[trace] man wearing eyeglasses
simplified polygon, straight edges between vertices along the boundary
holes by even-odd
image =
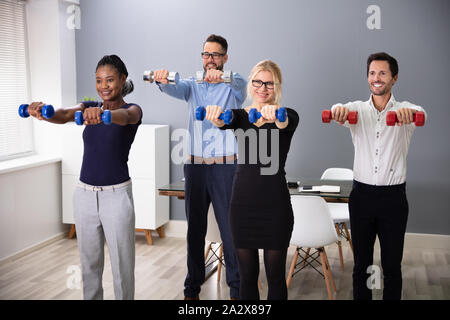
[[[221,236],[226,267],[226,277],[230,290],[230,299],[238,299],[240,286],[238,266],[228,221],[228,212],[231,195],[233,177],[236,168],[237,148],[233,133],[229,130],[222,131],[218,129],[209,121],[197,121],[195,117],[196,108],[200,106],[217,105],[222,106],[224,110],[240,108],[246,97],[246,81],[238,73],[232,73],[232,83],[224,83],[222,79],[224,65],[228,59],[227,51],[228,47],[227,40],[220,36],[212,34],[205,41],[201,55],[205,74],[203,82],[198,83],[195,77],[181,80],[176,84],[169,84],[167,78],[170,73],[166,70],[156,70],[153,77],[161,91],[173,97],[187,101],[189,110],[188,143],[189,160],[184,164],[185,188],[185,208],[188,225],[187,238],[187,260],[188,272],[186,277],[184,295],[186,300],[195,300],[199,298],[200,287],[205,279],[205,260],[204,253],[208,211],[211,201]]]

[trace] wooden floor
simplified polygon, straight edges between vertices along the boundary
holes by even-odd
[[[61,239],[17,259],[11,259],[0,264],[0,299],[82,299],[82,290],[76,288],[79,265],[79,258],[76,239]],[[167,237],[163,239],[155,238],[153,246],[148,246],[144,235],[136,234],[136,289],[135,298],[152,300],[156,299],[183,299],[183,285],[186,273],[186,243],[184,239]],[[406,247],[404,251],[403,268],[403,299],[450,299],[450,251],[442,249],[416,249]],[[290,299],[301,299],[324,300],[328,299],[327,292],[323,278],[314,269],[308,268],[295,275],[288,293]],[[337,245],[326,247],[337,289],[336,298],[341,300],[352,299],[352,253],[347,243],[343,243],[345,270],[341,271]],[[221,282],[217,283],[217,271],[203,285],[199,298],[208,300],[229,299],[229,290],[225,280],[225,272],[223,269]],[[111,270],[107,250],[105,250],[104,293],[105,299],[114,299]],[[267,295],[267,284],[261,258],[260,282],[261,286],[261,298],[265,299]],[[295,248],[290,246],[288,253],[287,272]],[[376,246],[374,260],[375,264],[380,265],[379,251]],[[374,291],[374,299],[382,299],[382,289]]]

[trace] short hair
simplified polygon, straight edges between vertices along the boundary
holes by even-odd
[[[106,65],[109,65],[113,67],[117,70],[120,75],[125,75],[125,77],[128,77],[128,72],[126,67],[124,63],[120,58],[119,56],[115,55],[104,55],[100,60],[97,65],[96,70],[97,71],[99,67]],[[134,90],[134,85],[131,79],[126,79],[126,80],[122,89],[122,95],[123,97],[130,93]]]
[[[205,44],[208,42],[214,42],[219,43],[225,52],[226,55],[228,48],[228,44],[226,39],[219,35],[212,34],[210,35],[209,35],[204,43]]]
[[[368,76],[370,65],[372,61],[387,61],[392,75],[392,77],[394,77],[398,74],[399,70],[397,61],[395,58],[384,52],[380,52],[376,53],[370,54],[367,60],[367,71],[366,75]]]
[[[252,82],[257,74],[261,71],[267,71],[271,72],[273,77],[274,83],[274,87],[275,103],[278,104],[280,103],[282,95],[281,87],[282,81],[282,76],[281,71],[278,65],[274,62],[270,60],[263,60],[256,64],[253,68],[250,74],[249,79],[247,86],[247,95],[251,97],[252,89]]]

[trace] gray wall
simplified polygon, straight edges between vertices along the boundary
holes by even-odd
[[[399,60],[399,80],[393,89],[396,100],[406,100],[425,107],[429,116],[426,126],[416,130],[412,139],[408,159],[407,189],[410,207],[408,232],[450,234],[449,125],[450,113],[447,100],[449,87],[449,56],[450,4],[448,0],[436,1],[414,0],[382,1],[348,0],[344,1],[230,0],[223,2],[193,0],[161,1],[127,0],[81,0],[81,27],[76,33],[78,99],[95,95],[94,74],[96,63],[105,54],[118,54],[124,61],[135,84],[135,91],[125,100],[140,104],[144,109],[144,123],[169,124],[172,130],[187,127],[187,104],[161,94],[155,85],[149,85],[141,81],[143,70],[163,67],[178,72],[183,76],[191,76],[203,65],[200,56],[203,40],[211,33],[222,34],[229,41],[229,61],[226,67],[247,77],[252,67],[262,59],[272,59],[280,65],[284,77],[283,104],[295,108],[300,114],[301,123],[294,137],[286,168],[288,176],[318,178],[326,167],[353,167],[353,147],[348,129],[333,124],[325,125],[320,122],[321,110],[335,103],[369,99],[369,93],[366,75],[366,58],[371,52],[386,51]],[[369,30],[366,25],[367,9],[372,3],[381,7],[381,30]],[[171,199],[171,219],[185,219],[183,201]],[[171,163],[171,182],[183,178],[182,166]]]

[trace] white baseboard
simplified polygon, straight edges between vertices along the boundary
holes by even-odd
[[[187,230],[187,221],[185,220],[170,220],[164,227],[165,235],[169,237],[180,238],[186,238]]]
[[[52,243],[65,237],[67,237],[68,233],[66,232],[62,232],[38,243],[30,246],[20,251],[8,256],[1,259],[0,260],[0,264],[3,264],[22,257],[30,253],[46,246]]]
[[[406,233],[405,238],[405,243],[408,247],[428,249],[441,249],[450,250],[450,235],[423,234],[419,233]]]
[[[405,245],[409,247],[425,249],[443,249],[450,250],[450,235],[437,235],[433,234],[411,233],[405,233]],[[186,238],[187,230],[187,221],[183,220],[170,220],[165,226],[165,234],[169,237]],[[379,245],[377,240],[377,245]]]

